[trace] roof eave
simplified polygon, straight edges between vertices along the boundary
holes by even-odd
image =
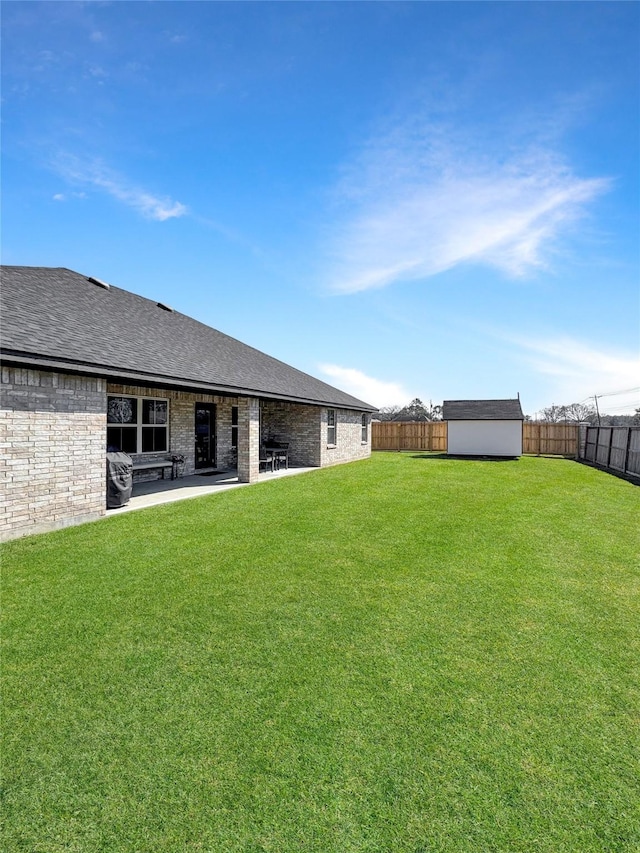
[[[115,381],[128,381],[138,384],[143,383],[149,385],[228,396],[249,396],[317,406],[324,406],[341,409],[374,412],[379,410],[374,407],[354,399],[353,404],[328,400],[312,399],[238,386],[231,386],[214,383],[197,382],[189,379],[135,371],[82,362],[75,362],[6,350],[0,350],[0,357],[3,363],[39,369],[48,369],[105,378]]]

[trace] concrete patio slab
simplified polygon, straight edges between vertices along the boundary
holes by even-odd
[[[191,498],[199,497],[249,485],[238,481],[237,471],[228,471],[209,474],[199,474],[187,476],[174,480],[156,480],[148,482],[134,483],[133,493],[129,503],[124,506],[107,510],[107,517],[123,513]],[[258,483],[313,471],[319,469],[315,467],[295,467],[272,472],[260,473]]]

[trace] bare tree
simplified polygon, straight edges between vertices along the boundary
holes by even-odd
[[[594,406],[588,404],[578,403],[573,403],[565,407],[565,419],[570,422],[578,422],[576,423],[587,422],[593,424],[597,423],[597,414]]]
[[[540,411],[541,416],[539,420],[550,423],[562,423],[566,418],[566,407],[562,406],[552,405],[552,406],[545,408]]]
[[[572,403],[567,405],[554,405],[541,410],[539,420],[550,423],[574,423],[587,422],[593,424],[597,423],[597,416],[595,408],[591,405],[582,403]]]
[[[378,416],[381,421],[390,421],[394,420],[401,410],[402,407],[398,405],[390,405],[379,408]]]

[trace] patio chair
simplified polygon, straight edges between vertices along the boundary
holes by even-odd
[[[280,442],[278,447],[274,448],[273,453],[274,459],[275,457],[276,466],[278,470],[282,467],[288,470],[288,454],[289,442]]]
[[[261,445],[259,453],[259,469],[260,471],[263,465],[266,472],[269,468],[273,473],[274,469],[274,458],[273,454],[268,454],[265,447]]]

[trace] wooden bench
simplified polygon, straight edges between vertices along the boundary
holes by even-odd
[[[142,461],[133,463],[133,471],[134,475],[138,471],[143,471],[161,469],[162,471],[162,479],[165,479],[166,468],[171,469],[171,480],[175,479],[175,473],[176,469],[174,461],[170,459],[166,460]]]

